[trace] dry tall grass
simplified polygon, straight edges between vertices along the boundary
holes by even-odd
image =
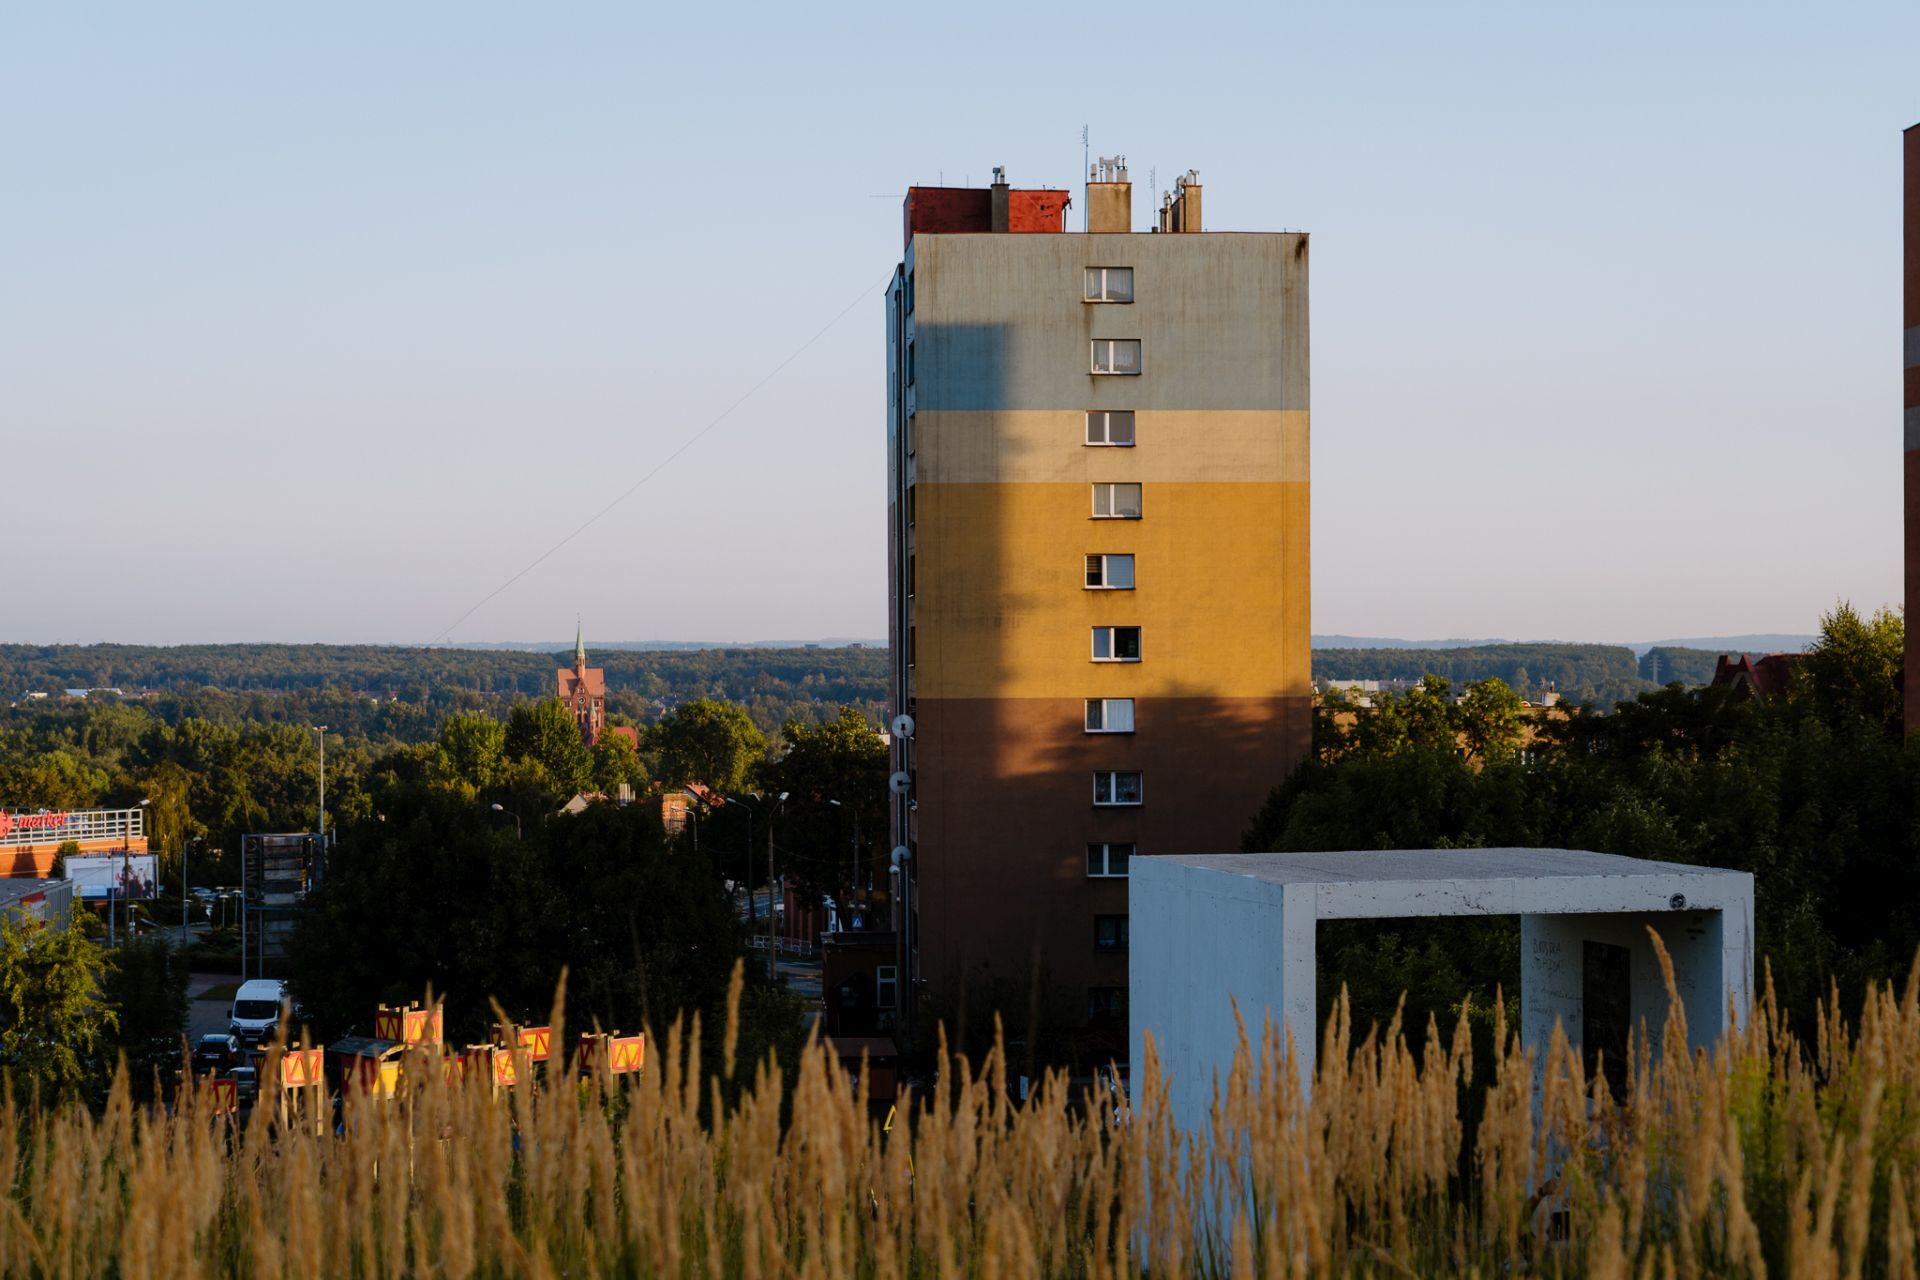
[[[1469,1138],[1461,1117],[1472,1067],[1464,1014],[1450,1044],[1416,1063],[1395,1026],[1358,1038],[1343,1009],[1331,1017],[1311,1102],[1302,1100],[1285,1046],[1270,1032],[1245,1048],[1202,1133],[1178,1132],[1155,1082],[1128,1106],[1109,1094],[1077,1107],[1053,1078],[1021,1106],[1009,1102],[999,1055],[976,1077],[957,1059],[891,1136],[882,1134],[832,1058],[810,1052],[789,1094],[772,1065],[760,1062],[734,1104],[699,1061],[697,1028],[675,1028],[645,1074],[620,1084],[603,1075],[493,1096],[483,1083],[444,1085],[433,1070],[392,1102],[348,1100],[342,1126],[284,1125],[262,1105],[242,1133],[200,1105],[137,1111],[122,1082],[104,1113],[38,1107],[9,1096],[0,1110],[0,1265],[8,1275],[215,1275],[1110,1276],[1257,1275],[1915,1276],[1920,1160],[1920,983],[1910,976],[1903,995],[1875,990],[1852,1027],[1829,1007],[1810,1048],[1786,1033],[1769,989],[1745,1029],[1708,1054],[1656,1056],[1642,1041],[1618,1105],[1559,1039],[1548,1050],[1537,1109],[1531,1060],[1503,1025],[1482,1120]],[[1655,1039],[1684,1044],[1677,1012]]]

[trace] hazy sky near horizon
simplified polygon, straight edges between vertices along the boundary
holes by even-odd
[[[1177,171],[1201,170],[1210,228],[1312,232],[1314,631],[1323,633],[1627,640],[1813,627],[1834,600],[1900,601],[1900,128],[1920,119],[1920,3],[1557,6],[1534,3],[1242,5],[970,6],[10,5],[0,9],[0,467],[0,641],[484,641],[568,636],[578,613],[591,639],[751,639],[885,636],[883,283],[900,254],[900,195],[915,181],[1078,185],[1084,122],[1095,153],[1129,156],[1139,229]],[[467,611],[765,380],[759,390],[573,543],[464,618]]]

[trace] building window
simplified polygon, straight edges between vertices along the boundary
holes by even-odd
[[[906,452],[910,457],[916,452],[916,434],[915,429],[916,415],[908,415],[904,431]]]
[[[882,965],[875,968],[875,1004],[878,1009],[891,1009],[897,1007],[898,993],[897,965]]]
[[[1139,772],[1115,771],[1097,771],[1094,775],[1094,805],[1101,807],[1127,807],[1138,806],[1143,803],[1143,774]]]
[[[907,558],[907,594],[909,598],[914,597],[916,585],[916,561],[917,557],[913,554],[909,554]]]
[[[1133,411],[1086,411],[1086,445],[1093,446],[1132,447],[1135,443],[1135,415]]]
[[[1138,483],[1100,483],[1092,485],[1092,513],[1094,518],[1127,519],[1139,519],[1142,514],[1142,485]]]
[[[1085,300],[1091,302],[1129,303],[1133,301],[1133,269],[1129,267],[1088,267],[1085,271]]]
[[[1095,1026],[1122,1024],[1127,1020],[1127,990],[1123,987],[1093,987],[1088,989],[1088,1024]]]
[[[916,364],[915,357],[915,341],[909,340],[906,345],[906,383],[909,387],[914,385]]]
[[[1139,375],[1142,371],[1142,344],[1140,339],[1095,339],[1092,343],[1092,373],[1099,375]],[[908,345],[908,383],[912,384],[913,354],[911,341]]]
[[[1134,731],[1134,704],[1131,698],[1095,698],[1085,700],[1085,728],[1087,733],[1130,733]]]
[[[914,271],[909,271],[906,276],[904,293],[905,311],[909,316],[913,313],[915,305],[915,275]]]
[[[1087,844],[1087,868],[1086,873],[1089,878],[1124,878],[1128,876],[1129,862],[1135,851],[1135,845],[1131,843],[1104,842]]]
[[[1134,556],[1130,554],[1090,554],[1085,557],[1086,589],[1131,590],[1135,587],[1134,568]]]
[[[1094,943],[1095,950],[1100,953],[1123,954],[1127,952],[1129,944],[1129,917],[1125,915],[1097,915],[1094,919],[1095,930]]]
[[[1137,662],[1141,660],[1141,628],[1137,626],[1108,626],[1092,628],[1092,660],[1098,662]]]

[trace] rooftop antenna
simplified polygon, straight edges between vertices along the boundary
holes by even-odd
[[[1083,171],[1091,172],[1089,125],[1084,124],[1081,131],[1083,146]],[[1088,210],[1083,207],[1083,234],[1087,229]]]

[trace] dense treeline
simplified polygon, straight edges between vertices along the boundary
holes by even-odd
[[[402,703],[427,710],[413,727],[394,736],[429,737],[448,711],[552,694],[556,667],[572,665],[572,653],[373,646],[238,644],[158,647],[121,645],[57,646],[0,645],[0,698],[13,701],[38,692],[57,699],[65,688],[119,688],[128,693],[162,691],[197,700],[209,689],[232,695],[244,719],[312,722],[332,705],[348,716],[379,703]],[[720,698],[741,704],[765,731],[775,731],[788,719],[816,720],[821,706],[858,705],[879,715],[885,698],[886,650],[851,646],[834,648],[590,651],[590,663],[606,671],[610,712],[645,722],[675,704],[698,698]],[[296,699],[276,704],[272,695]],[[377,724],[365,732],[381,737]]]
[[[1643,680],[1633,651],[1621,646],[1565,644],[1498,644],[1447,649],[1327,649],[1313,651],[1313,670],[1316,680],[1348,680],[1417,681],[1432,673],[1462,686],[1493,678],[1501,681],[1528,700],[1551,688],[1573,702],[1592,702],[1603,705],[1629,698],[1654,686]]]
[[[1702,686],[1707,684],[1714,674],[1721,651],[1668,646],[1655,646],[1639,659],[1639,672],[1642,678],[1656,686],[1678,683],[1689,686]]]
[[[571,653],[379,646],[243,644],[158,647],[119,645],[59,646],[0,645],[0,699],[44,692],[56,701],[65,688],[117,688],[144,695],[170,723],[190,715],[226,723],[327,723],[375,740],[424,741],[447,714],[551,694],[555,668],[571,664]],[[740,704],[765,734],[776,732],[788,719],[819,720],[822,708],[856,705],[878,719],[886,709],[887,653],[880,647],[591,651],[589,660],[606,671],[610,712],[641,724],[686,701],[707,697]],[[1411,681],[1436,673],[1462,686],[1495,677],[1529,700],[1552,688],[1573,701],[1609,705],[1669,683],[1706,684],[1718,655],[1709,651],[1663,646],[1638,659],[1626,647],[1575,644],[1500,644],[1441,649],[1316,649],[1311,656],[1316,679]]]
[[[1821,638],[1801,662],[1790,696],[1770,704],[1741,699],[1727,690],[1666,687],[1617,706],[1607,715],[1578,714],[1535,719],[1531,738],[1488,689],[1458,705],[1437,685],[1319,719],[1315,754],[1274,792],[1244,838],[1248,850],[1492,847],[1568,847],[1751,871],[1755,878],[1757,947],[1769,963],[1784,1006],[1804,1030],[1833,982],[1848,1000],[1858,1000],[1871,981],[1904,975],[1920,943],[1920,749],[1901,732],[1902,623],[1885,611],[1869,619],[1844,606],[1824,620]],[[1407,1025],[1418,1029],[1431,1009],[1445,1024],[1465,991],[1485,1002],[1499,982],[1510,998],[1518,992],[1517,927],[1510,920],[1467,920],[1330,928],[1322,933],[1323,980],[1350,984],[1362,1014],[1385,1022],[1401,992],[1410,989]]]

